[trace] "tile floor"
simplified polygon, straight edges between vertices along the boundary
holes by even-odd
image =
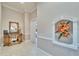
[[[31,40],[25,40],[27,41],[23,42],[20,44],[13,45],[9,47],[7,46],[0,48],[0,56],[48,56],[40,50],[41,49],[36,48],[35,44],[30,41]]]

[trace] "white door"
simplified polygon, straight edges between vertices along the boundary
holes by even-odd
[[[37,39],[37,22],[35,21],[31,21],[30,26],[30,38],[33,43],[36,43]]]

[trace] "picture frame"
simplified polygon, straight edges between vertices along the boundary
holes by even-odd
[[[9,22],[9,32],[12,33],[14,32],[18,32],[19,28],[19,23],[17,22]]]
[[[65,47],[71,48],[76,50],[77,48],[78,50],[77,39],[77,19],[75,18],[70,17],[66,16],[62,16],[58,18],[55,18],[55,21],[52,22],[53,27],[52,31],[53,29],[52,36],[52,40],[53,38],[52,42],[55,44]],[[63,42],[62,42],[58,40],[57,41],[56,32],[57,29],[56,28],[56,23],[62,20],[63,18],[64,22],[66,20],[71,21],[73,23],[72,28],[73,29],[72,32],[72,43],[70,44]]]

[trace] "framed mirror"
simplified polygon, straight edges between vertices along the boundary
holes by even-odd
[[[17,22],[9,22],[9,32],[12,33],[14,32],[18,32],[19,28],[19,23]]]

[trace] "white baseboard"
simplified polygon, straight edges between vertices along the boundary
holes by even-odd
[[[36,48],[38,49],[42,52],[48,56],[53,56],[42,49],[40,48]]]

